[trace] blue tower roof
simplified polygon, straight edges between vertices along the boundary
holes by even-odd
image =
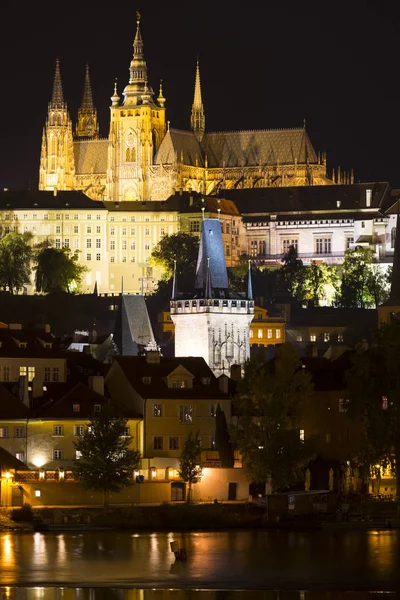
[[[221,225],[219,219],[204,219],[202,222],[202,227],[198,257],[196,270],[195,289],[206,289],[208,278],[210,278],[211,288],[215,288],[228,290],[228,279],[224,251],[224,246],[222,238]]]

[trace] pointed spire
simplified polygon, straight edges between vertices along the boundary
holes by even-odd
[[[195,81],[194,98],[192,106],[191,119],[191,127],[200,143],[205,133],[205,117],[203,104],[202,99],[201,91],[200,72],[199,62],[197,59]]]
[[[56,66],[53,87],[52,97],[50,105],[54,108],[64,108],[64,103],[62,83],[60,69],[60,65],[58,57],[56,61]]]
[[[205,287],[205,298],[207,299],[212,297],[212,286],[211,282],[210,261],[210,257],[207,257],[207,269]]]
[[[112,106],[116,106],[119,104],[120,98],[117,91],[117,79],[116,77],[114,84],[114,89],[112,97],[111,95]]]
[[[175,258],[174,263],[174,268],[173,279],[172,292],[171,299],[173,300],[177,299],[177,279],[176,266],[177,262]]]
[[[249,300],[253,300],[252,280],[251,271],[251,260],[249,260],[248,263],[248,284],[247,299]]]
[[[136,19],[137,27],[133,47],[133,57],[130,66],[130,76],[128,85],[124,88],[124,104],[130,104],[135,105],[142,102],[142,94],[148,95],[152,104],[153,102],[153,90],[147,86],[147,67],[143,50],[144,46],[140,29],[141,16],[137,10]]]
[[[76,135],[80,137],[92,137],[97,138],[99,134],[99,126],[97,116],[97,112],[93,103],[91,84],[90,77],[89,66],[87,63],[85,74],[83,98],[81,106],[78,110],[78,118],[76,126]]]
[[[165,98],[163,95],[162,79],[160,79],[159,94],[157,98],[158,103],[161,108],[164,108],[166,99]]]

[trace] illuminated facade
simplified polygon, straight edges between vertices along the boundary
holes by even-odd
[[[118,202],[127,201],[164,200],[177,190],[196,191],[203,194],[212,195],[224,189],[237,188],[324,185],[333,183],[326,175],[326,157],[316,153],[304,128],[290,129],[218,132],[212,133],[206,131],[206,118],[202,99],[199,63],[196,67],[194,98],[191,115],[191,131],[172,129],[166,119],[165,99],[161,84],[157,98],[149,84],[140,28],[140,17],[138,17],[128,84],[124,87],[122,102],[115,85],[111,98],[109,138],[100,138],[97,112],[93,102],[88,67],[86,71],[83,99],[74,129],[64,97],[59,65],[57,61],[52,97],[48,107],[48,116],[43,132],[39,176],[39,190],[83,190],[91,199]]]

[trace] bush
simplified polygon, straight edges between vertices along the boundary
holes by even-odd
[[[11,519],[16,522],[32,522],[34,519],[34,514],[31,505],[26,503],[20,508],[16,508],[11,511]]]

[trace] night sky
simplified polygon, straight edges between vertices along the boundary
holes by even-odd
[[[305,117],[309,135],[316,150],[327,151],[329,175],[333,168],[354,169],[355,181],[389,181],[392,187],[400,187],[400,102],[397,92],[400,67],[400,24],[394,2],[275,2],[267,1],[229,2],[225,0],[203,1],[144,2],[140,4],[112,2],[101,8],[100,3],[38,2],[27,5],[15,2],[2,8],[1,57],[1,84],[0,186],[15,189],[37,188],[41,135],[52,90],[55,61],[59,56],[65,97],[73,120],[82,97],[85,65],[90,64],[94,99],[100,118],[101,136],[108,136],[109,108],[114,78],[118,78],[120,95],[128,80],[135,26],[135,9],[140,8],[142,15],[142,31],[150,85],[158,91],[159,78],[163,78],[168,118],[172,127],[189,128],[196,57],[200,57],[202,88],[207,130],[261,129],[300,127]]]

